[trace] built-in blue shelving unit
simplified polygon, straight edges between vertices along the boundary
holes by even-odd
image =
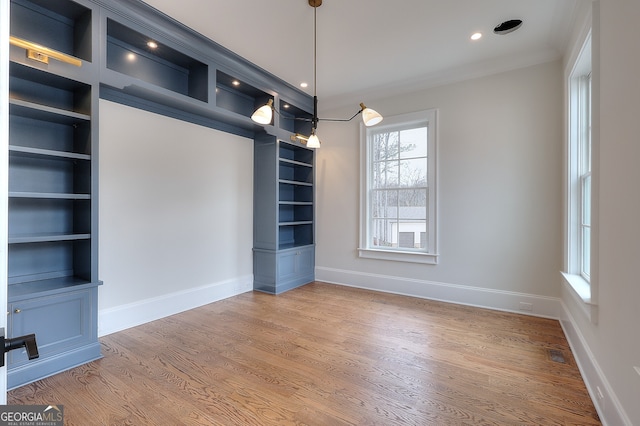
[[[269,215],[255,214],[255,288],[275,294],[313,280],[314,260],[314,152],[289,139],[294,132],[309,133],[313,101],[310,96],[139,0],[11,0],[10,36],[40,45],[79,61],[81,67],[37,52],[30,56],[22,45],[10,45],[9,199],[8,204],[9,240],[8,245],[9,319],[8,336],[36,333],[41,358],[29,362],[24,351],[10,353],[8,363],[9,389],[101,357],[97,333],[98,263],[98,105],[101,98],[254,139],[256,148],[255,176],[267,176],[272,180],[259,182],[256,212],[268,205]],[[270,124],[258,125],[249,118],[254,110],[271,99],[278,113]],[[263,237],[268,234],[271,242],[263,245]],[[268,171],[263,167],[262,160],[269,162]]]

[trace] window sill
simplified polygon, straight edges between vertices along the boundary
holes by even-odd
[[[582,300],[586,304],[591,304],[591,290],[590,285],[582,276],[578,275],[561,272],[565,280],[565,281]]]
[[[428,264],[438,264],[438,255],[429,253],[417,252],[383,250],[359,248],[359,257],[380,260],[386,260],[415,263]]]
[[[578,275],[561,272],[565,283],[569,290],[581,309],[590,321],[595,324],[597,323],[597,304],[592,303],[591,290],[591,285],[582,276]]]

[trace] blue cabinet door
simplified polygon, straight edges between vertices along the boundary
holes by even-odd
[[[12,301],[9,306],[8,338],[35,333],[40,357],[29,361],[25,349],[11,351],[8,355],[8,388],[11,389],[102,357],[97,336],[97,285],[53,294]]]
[[[10,305],[10,337],[35,333],[41,360],[73,348],[87,344],[92,341],[91,310],[91,290],[72,291],[72,292],[14,302]],[[29,362],[25,349],[23,349],[10,352],[8,362],[9,368]]]

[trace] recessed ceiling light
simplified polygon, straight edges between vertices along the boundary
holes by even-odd
[[[308,83],[304,82],[303,81],[300,85],[301,88],[306,88],[308,87]]]
[[[494,28],[494,33],[500,35],[508,34],[518,29],[522,26],[523,21],[519,19],[513,19],[511,20],[505,21],[500,24]]]
[[[475,33],[470,36],[471,41],[472,40],[478,40],[482,37],[482,33],[478,32]]]
[[[136,55],[133,53],[129,52],[127,55],[127,59],[130,61],[135,61],[136,59]]]
[[[233,80],[232,83],[233,86],[239,86],[240,84],[240,82],[236,80]]]
[[[286,109],[287,109],[291,106],[290,105],[286,103],[282,106]]]
[[[158,46],[158,44],[156,42],[152,41],[148,41],[147,44],[148,47],[152,49],[156,49]]]

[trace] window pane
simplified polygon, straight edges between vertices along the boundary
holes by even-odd
[[[422,236],[426,234],[426,220],[401,220],[398,223],[398,232],[399,234],[398,247],[415,249],[416,248],[421,248],[423,243],[421,240]]]
[[[585,226],[582,230],[582,242],[581,265],[582,275],[588,280],[590,276],[590,228]]]
[[[384,133],[377,133],[372,136],[372,157],[373,161],[389,160],[398,158],[399,132],[386,132]]]
[[[397,161],[383,161],[379,162],[374,162],[373,167],[373,175],[372,188],[382,188],[397,187],[399,184],[399,165]]]
[[[588,175],[582,178],[582,223],[585,225],[591,225],[591,175]]]
[[[372,247],[392,247],[393,235],[392,223],[396,223],[396,221],[390,221],[383,219],[375,219],[371,221],[371,227],[370,231],[371,239],[370,243]]]
[[[406,232],[400,231],[399,234],[399,242],[398,246],[400,247],[407,248],[414,248],[414,233],[412,232]]]
[[[425,232],[421,232],[420,235],[420,248],[423,249],[428,249],[427,242],[427,233]]]
[[[427,127],[421,127],[419,128],[411,129],[400,132],[400,138],[401,142],[400,147],[400,157],[403,158],[427,157]]]
[[[403,160],[400,162],[399,179],[399,184],[404,187],[409,186],[416,187],[414,186],[419,186],[423,187],[427,185],[427,161],[425,157],[419,159]]]
[[[397,199],[400,212],[400,217],[407,219],[425,219],[427,215],[427,190],[423,187],[418,189],[403,189],[398,191]]]
[[[373,190],[371,196],[371,218],[398,218],[398,190]]]

